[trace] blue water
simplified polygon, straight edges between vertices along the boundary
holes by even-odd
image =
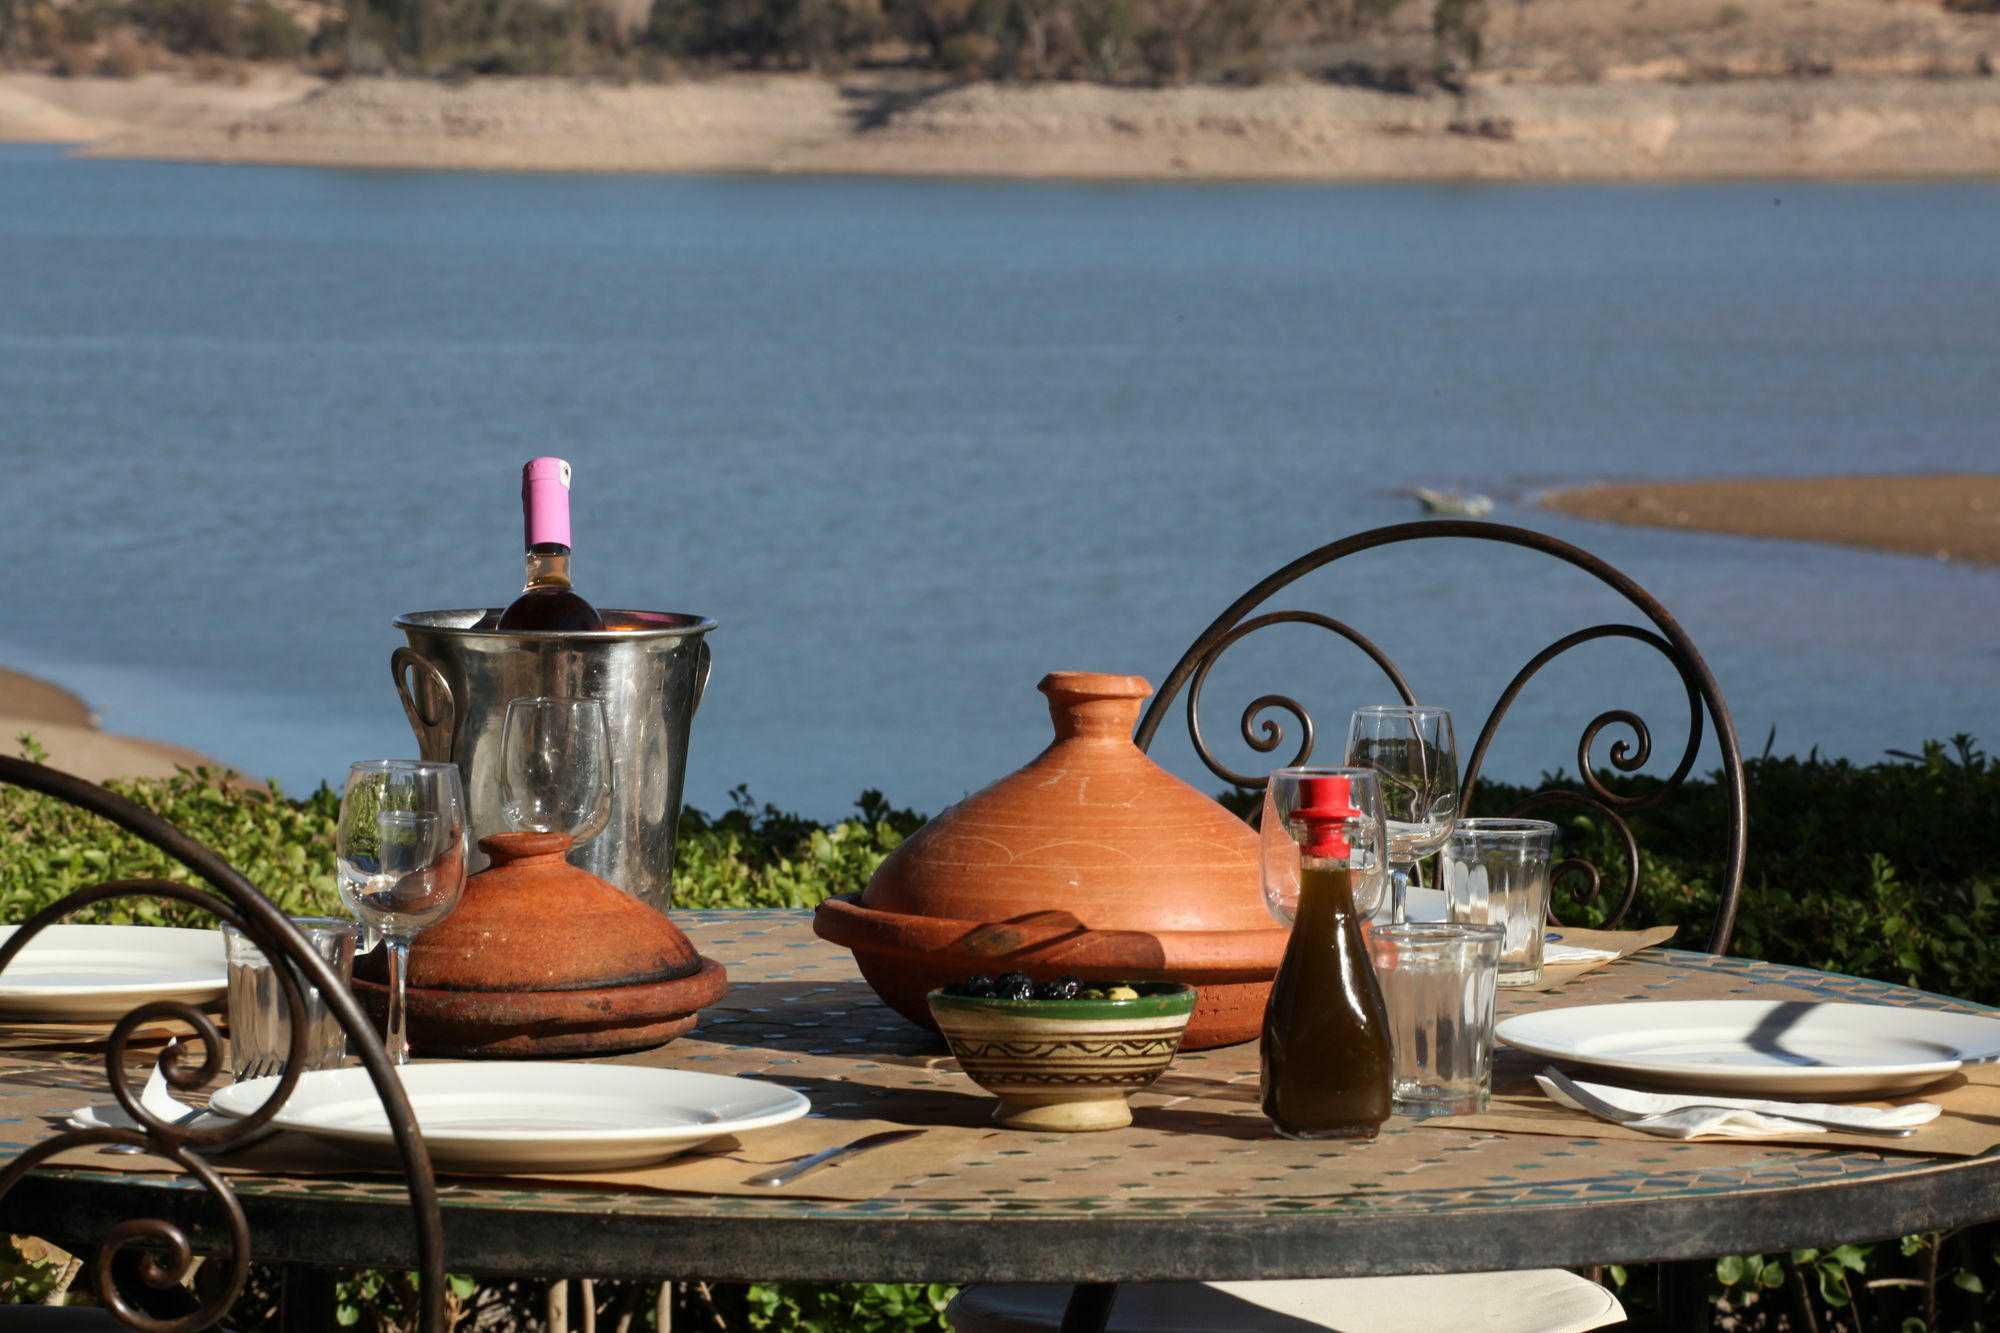
[[[105,728],[180,742],[296,788],[337,776],[351,758],[412,751],[386,667],[399,611],[504,603],[519,584],[518,464],[540,452],[574,461],[579,585],[597,603],[713,615],[714,684],[695,726],[688,799],[714,809],[733,785],[809,815],[839,815],[865,787],[931,810],[1026,760],[1047,738],[1035,680],[1054,667],[1164,674],[1195,633],[1261,575],[1325,540],[1417,516],[1406,486],[1474,488],[1500,501],[1495,515],[1588,546],[1673,609],[1710,660],[1749,746],[1872,757],[1961,730],[2000,743],[2000,571],[1830,547],[1592,525],[1533,509],[1538,490],[1608,479],[1960,470],[2000,467],[2000,185],[1173,186],[360,172],[113,162],[0,146],[0,451],[13,569],[0,594],[0,662],[66,682],[100,707]],[[1470,548],[1367,556],[1292,603],[1334,611],[1384,642],[1425,698],[1476,719],[1536,647],[1616,610],[1579,577]],[[1488,770],[1517,779],[1574,762],[1575,734],[1602,707],[1632,707],[1675,735],[1684,709],[1673,677],[1635,648],[1584,649],[1519,703]],[[1364,664],[1304,630],[1284,630],[1211,684],[1211,726],[1267,689],[1301,694],[1336,734],[1349,706],[1387,695]],[[1197,771],[1178,725],[1159,751],[1184,776]]]

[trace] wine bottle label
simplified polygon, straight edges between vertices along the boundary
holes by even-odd
[[[522,484],[525,525],[525,545],[530,548],[545,542],[571,546],[569,507],[570,465],[560,458],[544,457],[535,459],[524,465]]]

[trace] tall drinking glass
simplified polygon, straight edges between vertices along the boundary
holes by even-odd
[[[608,824],[613,779],[606,720],[602,704],[594,698],[534,697],[509,700],[503,722],[500,785],[502,813],[510,830],[570,833],[575,846],[600,833]]]
[[[384,1042],[393,1063],[408,1061],[405,995],[409,946],[416,935],[449,914],[457,904],[466,876],[468,832],[459,770],[450,763],[374,759],[352,764],[344,787],[337,831],[337,860],[341,893],[352,914],[382,936],[387,948],[389,1002]]]
[[[1438,850],[1456,825],[1459,797],[1459,769],[1451,716],[1447,709],[1417,705],[1386,705],[1357,708],[1351,722],[1346,753],[1348,765],[1375,769],[1380,777],[1390,867],[1390,921],[1401,925],[1407,918],[1407,893],[1410,876],[1417,862]]]
[[[1374,915],[1384,899],[1386,855],[1382,800],[1377,774],[1373,769],[1307,766],[1274,770],[1268,778],[1259,826],[1262,849],[1262,882],[1268,911],[1283,924],[1292,925],[1296,914],[1300,882],[1300,845],[1289,830],[1289,822],[1302,803],[1308,779],[1330,776],[1347,776],[1351,803],[1362,812],[1372,833],[1367,846],[1356,845],[1350,866],[1355,872],[1355,911],[1364,920]]]

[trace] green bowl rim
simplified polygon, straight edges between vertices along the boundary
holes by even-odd
[[[1066,1015],[1080,1020],[1146,1016],[1165,1016],[1191,1014],[1199,995],[1199,989],[1188,983],[1150,982],[1141,984],[1175,987],[1170,990],[1141,995],[1132,999],[1015,999],[1000,997],[962,996],[944,995],[941,988],[931,990],[925,997],[934,1011],[1015,1013],[1043,1017]]]

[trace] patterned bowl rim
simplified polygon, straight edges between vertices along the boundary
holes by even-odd
[[[1136,984],[1151,990],[1134,999],[1100,1000],[1067,999],[1021,1000],[992,997],[948,996],[940,989],[930,991],[926,997],[933,1012],[941,1021],[950,1014],[980,1014],[1032,1018],[1037,1020],[1068,1019],[1087,1021],[1147,1018],[1187,1017],[1193,1012],[1199,993],[1197,988],[1186,983],[1142,982]]]

